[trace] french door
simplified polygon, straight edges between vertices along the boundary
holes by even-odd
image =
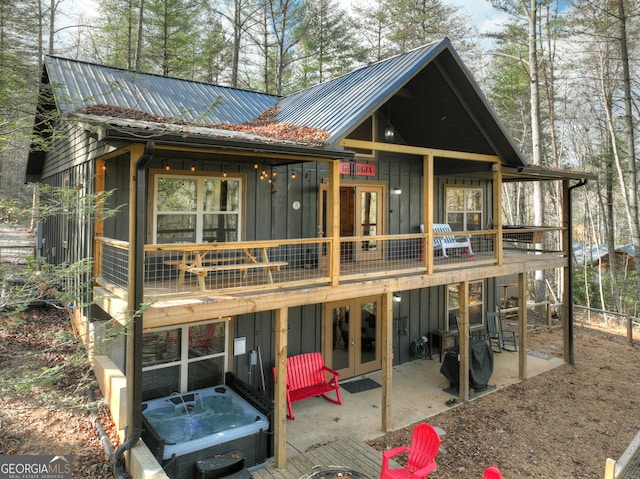
[[[325,308],[325,359],[332,369],[339,371],[343,379],[381,369],[381,328],[379,314],[380,296],[368,298],[361,298],[327,304]]]
[[[345,262],[370,260],[382,258],[382,244],[376,240],[375,236],[384,234],[384,201],[385,185],[368,182],[344,184],[340,186],[340,237],[359,237],[359,241],[342,242],[340,250],[341,261]],[[327,218],[328,204],[327,185],[321,185],[320,217],[322,234],[326,237],[328,230]],[[365,239],[369,236],[375,237],[371,239]]]

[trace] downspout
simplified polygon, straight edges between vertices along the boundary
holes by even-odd
[[[571,258],[571,253],[573,246],[572,223],[572,190],[576,188],[581,187],[587,184],[587,179],[582,179],[577,183],[569,187],[568,209],[567,214],[568,232],[567,236],[569,245],[567,244],[569,256],[568,260],[569,268],[569,274],[567,279],[568,293],[568,301],[567,310],[569,318],[568,319],[568,330],[569,342],[568,346],[569,350],[569,362],[571,365],[575,365],[574,345],[574,338],[573,317],[574,313],[573,302],[573,295],[572,290],[573,286],[572,273],[572,266],[573,262]]]
[[[128,478],[124,461],[124,453],[136,445],[140,438],[142,429],[142,353],[143,319],[141,314],[136,314],[131,321],[132,330],[127,334],[126,353],[127,401],[128,412],[127,416],[132,424],[127,424],[127,438],[114,454],[112,464],[114,476],[119,479]],[[146,168],[153,157],[155,146],[154,142],[148,141],[145,146],[144,152],[136,164],[136,175],[135,180],[136,196],[135,217],[132,223],[135,229],[134,276],[134,303],[137,312],[141,311],[144,300],[143,282],[144,274],[144,247],[146,239]]]

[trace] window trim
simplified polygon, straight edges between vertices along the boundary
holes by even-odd
[[[180,359],[177,361],[166,362],[142,367],[142,373],[149,371],[171,368],[178,366],[180,371],[179,382],[180,393],[187,392],[189,381],[188,373],[190,365],[195,362],[222,357],[224,361],[224,369],[223,373],[229,370],[230,365],[229,356],[230,351],[229,342],[231,323],[230,318],[224,318],[203,322],[180,324],[152,329],[146,332],[153,333],[159,333],[165,331],[181,330],[180,339]],[[219,323],[225,324],[224,348],[222,352],[215,353],[193,358],[189,358],[189,328],[196,326],[206,326]]]
[[[478,230],[483,230],[486,219],[485,191],[485,188],[479,185],[446,184],[444,192],[444,221],[449,223],[449,213],[463,213],[463,229],[460,231],[471,231],[467,229],[468,222],[466,217],[470,214],[479,213],[481,216]],[[480,203],[481,205],[481,210],[468,210],[466,203],[463,210],[454,210],[450,211],[448,208],[448,193],[453,190],[478,190],[481,195]]]
[[[164,177],[174,177],[188,179],[197,179],[196,193],[197,209],[192,213],[201,218],[204,214],[200,200],[203,194],[201,187],[201,182],[208,178],[217,179],[238,180],[240,187],[239,195],[238,222],[238,236],[237,241],[243,241],[245,237],[246,205],[247,201],[246,196],[246,174],[240,173],[225,173],[209,171],[193,172],[182,170],[167,170],[155,168],[149,170],[151,188],[149,194],[150,201],[149,202],[148,241],[157,245],[157,217],[158,213],[157,202],[157,187],[159,178]],[[196,243],[202,243],[205,241],[198,241],[198,235],[202,240],[202,225],[196,229]]]
[[[485,320],[486,291],[487,287],[485,280],[479,280],[469,281],[469,285],[477,283],[481,284],[481,293],[482,297],[480,302],[473,305],[480,304],[480,309],[481,319],[480,323],[470,324],[470,330],[475,330],[484,328],[486,323]],[[459,289],[459,284],[455,283],[445,285],[446,290],[445,307],[445,330],[450,331],[450,317],[451,311],[460,309],[459,304],[457,308],[450,308],[449,293],[450,286],[455,286]],[[468,309],[472,304],[467,304]],[[468,300],[472,299],[470,294]]]

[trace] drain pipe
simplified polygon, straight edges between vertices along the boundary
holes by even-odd
[[[585,186],[587,183],[587,179],[582,179],[577,183],[569,187],[568,209],[567,213],[568,233],[567,237],[568,241],[569,256],[568,261],[568,277],[567,281],[568,293],[568,305],[567,310],[569,318],[568,318],[568,326],[567,330],[569,338],[568,350],[569,356],[569,362],[571,365],[575,365],[574,339],[574,325],[573,318],[574,312],[572,287],[573,289],[572,268],[572,264],[573,264],[571,256],[573,248],[572,219],[573,221],[572,208],[572,190],[579,187]]]
[[[119,479],[127,479],[127,474],[124,459],[125,452],[135,446],[140,439],[142,427],[142,351],[141,347],[143,333],[142,316],[138,314],[131,319],[126,341],[127,414],[128,422],[126,439],[113,455],[112,466],[115,477]],[[144,265],[144,246],[146,239],[146,168],[153,157],[155,146],[154,142],[148,141],[145,146],[143,154],[136,164],[135,182],[136,194],[135,215],[132,224],[135,229],[134,271],[134,294],[133,303],[135,311],[139,312],[144,302],[143,291]]]
[[[90,416],[92,424],[98,433],[100,440],[102,446],[106,457],[108,461],[111,461],[114,453],[113,448],[108,435],[105,430],[101,422],[99,421],[97,412],[94,406],[95,401],[95,397],[92,389],[89,389],[88,394],[88,402],[90,409]]]

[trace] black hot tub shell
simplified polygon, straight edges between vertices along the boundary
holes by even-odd
[[[267,459],[273,456],[273,402],[251,386],[243,382],[232,373],[227,372],[225,376],[225,386],[231,389],[268,419],[268,428],[256,430],[250,434],[228,441],[205,446],[197,450],[180,454],[174,454],[167,458],[167,449],[171,448],[143,415],[142,422],[142,439],[162,466],[166,474],[172,479],[190,479],[194,477],[197,462],[219,454],[224,454],[232,450],[241,450],[245,456],[245,465],[248,469],[259,467],[266,463]]]

